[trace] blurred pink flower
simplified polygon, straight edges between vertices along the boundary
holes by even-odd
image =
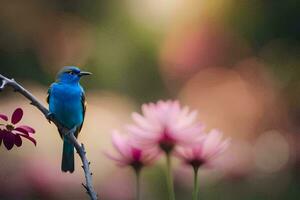
[[[29,140],[35,144],[36,146],[36,142],[35,140],[32,136],[35,132],[35,130],[31,127],[24,125],[19,126],[15,127],[16,124],[20,122],[23,116],[23,111],[21,108],[17,108],[12,115],[10,122],[11,123],[4,124],[0,123],[0,145],[3,141],[5,147],[9,150],[15,145],[18,147],[22,146],[22,141],[21,137],[23,137]],[[7,122],[8,121],[8,117],[4,114],[0,114],[0,119]]]
[[[142,107],[142,115],[137,113],[133,113],[132,117],[135,123],[127,127],[129,132],[133,133],[135,139],[138,145],[143,147],[151,149],[156,148],[168,153],[172,152],[176,145],[188,145],[192,143],[197,136],[201,134],[203,129],[203,125],[196,121],[197,116],[197,112],[195,111],[190,112],[188,107],[186,106],[182,108],[181,107],[178,101],[170,101],[158,101],[155,105],[154,103],[144,104]]]
[[[133,167],[136,171],[138,171],[143,167],[152,163],[157,157],[159,152],[157,151],[146,151],[141,148],[135,147],[129,137],[121,135],[118,131],[114,131],[112,137],[112,142],[119,155],[117,156],[112,155],[107,153],[105,153],[107,157],[115,161],[116,161],[117,165],[118,165],[122,167],[129,166]]]
[[[184,161],[184,163],[190,165],[195,169],[197,169],[203,165],[210,166],[212,160],[226,150],[230,142],[230,139],[222,140],[222,132],[219,131],[215,129],[211,131],[207,134],[205,134],[197,140],[196,144],[190,147],[178,147],[175,154],[177,157]]]

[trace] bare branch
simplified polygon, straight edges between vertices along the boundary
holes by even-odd
[[[15,92],[19,92],[21,94],[29,100],[31,105],[35,106],[37,108],[42,112],[46,119],[53,122],[62,132],[66,138],[67,137],[73,144],[77,152],[81,159],[83,166],[82,166],[84,171],[86,183],[81,185],[83,185],[83,186],[86,190],[91,200],[97,200],[98,198],[97,194],[94,189],[93,186],[92,177],[89,165],[90,165],[90,163],[87,158],[86,156],[86,152],[83,143],[81,146],[78,142],[74,135],[74,133],[76,129],[74,128],[70,130],[64,127],[51,115],[50,114],[49,110],[39,102],[39,100],[35,97],[27,90],[19,84],[13,79],[9,79],[6,77],[0,74],[0,81],[2,80],[0,87],[0,91],[4,89],[8,86],[12,87],[13,88]]]
[[[0,91],[1,89],[2,91],[7,83],[7,81],[6,80],[2,80],[2,83],[0,87]]]

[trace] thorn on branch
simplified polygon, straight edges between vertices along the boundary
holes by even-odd
[[[82,186],[88,191],[89,191],[88,187],[83,183],[82,182]]]

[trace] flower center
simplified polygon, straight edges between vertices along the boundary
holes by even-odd
[[[159,141],[159,145],[162,150],[166,153],[168,154],[174,149],[176,142],[174,138],[170,136],[170,135],[167,130],[168,129],[165,129],[163,135]]]
[[[195,159],[188,161],[189,166],[190,165],[195,169],[197,169],[202,166],[205,162],[205,160],[201,159]]]
[[[14,130],[14,126],[10,124],[8,124],[7,126],[6,124],[6,128],[9,132],[10,131]]]
[[[135,171],[139,172],[142,168],[144,166],[142,162],[140,161],[134,161],[130,163],[130,164]]]

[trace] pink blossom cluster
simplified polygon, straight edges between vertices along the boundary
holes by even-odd
[[[208,164],[226,149],[229,143],[229,139],[223,140],[222,137],[222,132],[215,129],[206,134],[203,124],[197,120],[197,111],[192,111],[186,106],[182,107],[178,101],[170,101],[159,101],[156,103],[151,103],[142,105],[141,114],[137,113],[132,114],[133,123],[125,127],[127,134],[122,134],[117,131],[114,131],[112,139],[113,144],[118,153],[117,155],[106,154],[120,166],[131,166],[139,169],[152,163],[162,154],[174,155],[185,163],[195,168]]]
[[[22,146],[22,138],[28,139],[36,145],[36,141],[33,136],[34,135],[35,131],[32,127],[25,125],[21,125],[17,126],[18,123],[22,120],[23,116],[23,111],[21,108],[17,108],[13,113],[10,119],[10,121],[8,116],[4,114],[0,114],[0,146],[3,143],[7,150],[11,150],[12,149],[14,145],[18,147]]]

